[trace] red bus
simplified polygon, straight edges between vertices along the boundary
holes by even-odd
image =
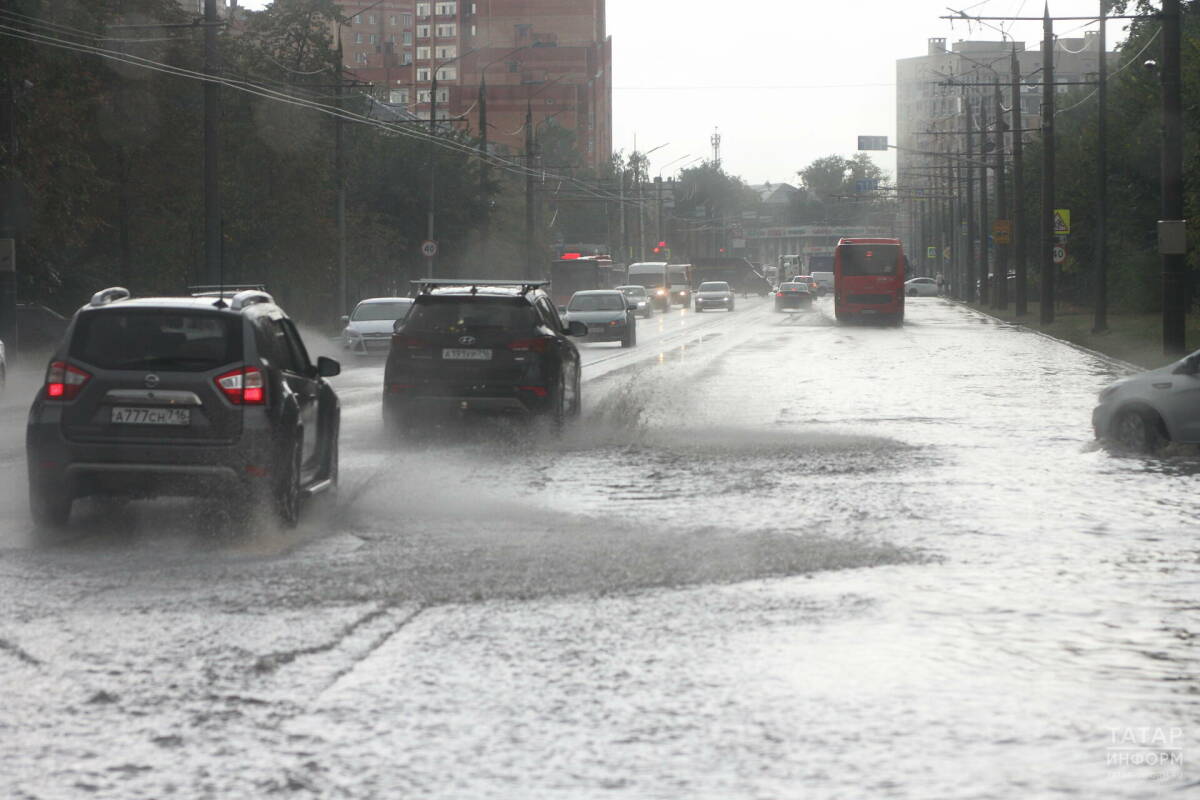
[[[900,240],[891,238],[842,238],[836,247],[834,257],[834,298],[835,314],[838,321],[847,321],[851,318],[873,316],[899,325],[903,322],[905,305],[905,258]]]

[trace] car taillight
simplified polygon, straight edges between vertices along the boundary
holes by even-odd
[[[228,400],[235,405],[264,405],[266,401],[265,394],[265,383],[263,374],[258,368],[248,366],[232,370],[217,377],[213,380]]]
[[[508,344],[508,348],[515,352],[530,352],[541,353],[546,352],[549,348],[551,340],[546,337],[538,337],[529,339],[516,340]]]
[[[777,291],[779,292],[776,292],[776,297],[783,297],[784,295],[785,294],[781,291]]]
[[[45,382],[45,394],[48,399],[63,400],[74,400],[92,375],[74,366],[61,361],[56,361],[51,363],[48,369]]]

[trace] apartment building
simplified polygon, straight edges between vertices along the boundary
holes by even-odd
[[[433,112],[439,120],[478,136],[485,106],[490,149],[503,154],[524,154],[526,115],[530,112],[537,133],[554,124],[571,131],[583,162],[597,168],[611,156],[611,41],[605,30],[605,0],[340,0],[339,5],[348,22],[339,27],[347,75],[371,84],[376,97],[424,120]]]

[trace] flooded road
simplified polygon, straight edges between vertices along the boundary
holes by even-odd
[[[205,502],[81,504],[65,540],[33,547],[24,503],[23,418],[29,388],[11,380],[0,414],[0,464],[6,502],[0,516],[0,749],[2,797],[321,796],[715,798],[1186,796],[1200,785],[1200,551],[1193,498],[1200,457],[1182,450],[1154,460],[1119,456],[1093,444],[1089,422],[1097,391],[1119,374],[1119,365],[934,298],[912,301],[903,329],[837,326],[825,300],[811,314],[774,315],[766,303],[744,301],[735,314],[674,312],[640,324],[638,348],[584,344],[585,420],[560,439],[531,437],[523,426],[477,425],[397,448],[381,440],[378,402],[381,365],[357,364],[337,380],[343,401],[342,488],[337,504],[311,508],[300,531],[231,535]]]

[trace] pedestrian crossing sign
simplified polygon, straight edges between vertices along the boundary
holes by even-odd
[[[1055,209],[1054,214],[1054,234],[1057,236],[1066,236],[1070,234],[1071,213],[1069,209]]]
[[[927,249],[927,258],[932,259],[937,259],[937,248],[934,246],[928,246]]]

